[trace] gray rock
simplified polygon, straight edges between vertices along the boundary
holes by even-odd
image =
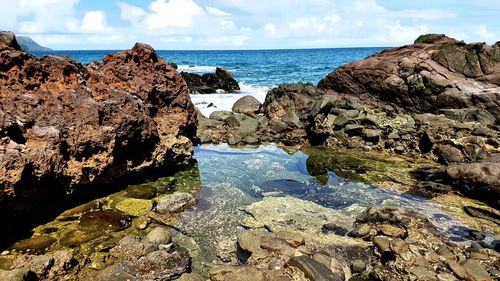
[[[360,260],[354,260],[351,266],[352,272],[355,273],[360,273],[366,270],[366,263],[364,261]]]
[[[156,212],[161,214],[170,213],[177,213],[182,211],[196,204],[196,200],[193,195],[188,193],[174,192],[173,194],[167,195],[160,199],[155,209]]]
[[[215,111],[211,113],[209,118],[213,120],[221,121],[223,122],[229,117],[234,115],[234,113],[229,111]]]
[[[150,242],[154,244],[167,244],[171,243],[172,239],[171,235],[168,231],[161,227],[157,227],[147,234],[146,239]]]
[[[462,264],[463,267],[466,273],[466,278],[472,281],[486,281],[493,280],[490,276],[489,274],[484,268],[478,261],[471,259],[469,259]]]
[[[373,143],[378,143],[382,135],[382,131],[381,130],[367,129],[363,129],[362,134],[362,135],[364,139]]]
[[[38,280],[38,279],[37,275],[33,272],[27,269],[4,270],[0,269],[0,280],[5,281],[33,281]]]
[[[306,256],[301,256],[297,257],[292,257],[287,263],[288,266],[292,266],[297,268],[304,272],[305,276],[311,280],[316,281],[343,281],[345,277],[344,274],[334,274],[326,265]]]
[[[251,96],[248,95],[241,98],[233,105],[232,110],[234,112],[243,114],[254,117],[255,115],[261,113],[262,109],[262,105],[255,97]]]
[[[96,278],[90,279],[93,281],[139,281],[139,278],[137,278],[126,271],[123,268],[117,264],[114,264],[100,271]]]

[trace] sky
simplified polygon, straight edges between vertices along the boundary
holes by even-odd
[[[13,31],[17,34],[29,36],[42,45],[60,50],[115,49],[128,49],[136,42],[148,43],[157,49],[167,50],[238,49],[288,49],[305,48],[398,46],[411,43],[422,33],[442,33],[467,42],[486,42],[491,44],[500,41],[500,0],[420,0],[416,1],[394,0],[180,0],[0,0],[0,29]]]

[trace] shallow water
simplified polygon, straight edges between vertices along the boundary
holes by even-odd
[[[219,243],[228,244],[241,229],[240,222],[245,215],[241,210],[246,206],[259,200],[264,196],[292,196],[311,201],[329,208],[333,208],[350,217],[355,217],[368,207],[376,204],[405,207],[424,215],[441,231],[454,242],[466,242],[469,227],[443,211],[439,205],[421,197],[414,196],[387,189],[379,188],[361,182],[344,179],[329,170],[327,183],[322,185],[307,171],[307,162],[308,156],[300,151],[294,154],[289,154],[275,145],[261,146],[257,148],[232,148],[227,145],[204,145],[196,148],[195,155],[200,169],[201,191],[198,197],[201,203],[186,212],[177,224],[179,229],[196,241],[201,251],[207,255],[203,258],[214,258],[224,250]],[[210,235],[217,236],[217,243],[208,241]],[[491,242],[493,236],[486,239]]]

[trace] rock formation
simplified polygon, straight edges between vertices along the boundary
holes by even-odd
[[[390,105],[403,110],[421,113],[438,113],[439,109],[451,108],[455,109],[464,108],[486,109],[498,119],[500,115],[500,43],[491,46],[484,43],[467,44],[444,36],[428,37],[417,41],[426,43],[405,46],[384,51],[362,60],[345,65],[332,72],[317,85],[320,90],[341,95],[345,94],[351,98],[355,97],[367,104],[383,106]]]
[[[39,58],[21,51],[12,33],[1,32],[0,37],[0,106],[0,202],[14,198],[26,202],[47,200],[38,196],[54,194],[63,195],[83,190],[82,186],[92,186],[119,181],[127,176],[157,169],[171,169],[187,163],[191,158],[196,129],[195,109],[189,97],[186,83],[170,64],[159,57],[150,46],[138,43],[130,50],[106,56],[101,64],[96,62],[85,66],[66,57],[46,56]]]
[[[234,93],[241,89],[231,73],[224,69],[217,67],[215,73],[208,73],[201,75],[194,73],[185,72],[181,72],[182,76],[188,85],[191,94],[206,94],[215,93],[219,90],[223,90],[229,93]]]

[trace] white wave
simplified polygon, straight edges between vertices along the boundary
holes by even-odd
[[[240,85],[241,90],[236,93],[232,94],[226,93],[204,94],[195,94],[191,95],[191,98],[196,107],[200,110],[203,115],[207,117],[214,111],[223,110],[231,111],[233,104],[239,99],[244,96],[249,95],[254,96],[258,100],[263,103],[265,99],[265,97],[271,86],[263,86],[247,84],[242,82]],[[207,106],[212,105],[211,108]]]
[[[180,71],[193,72],[215,72],[217,67],[215,66],[204,66],[186,65],[178,65],[178,69],[177,69],[180,73]]]

